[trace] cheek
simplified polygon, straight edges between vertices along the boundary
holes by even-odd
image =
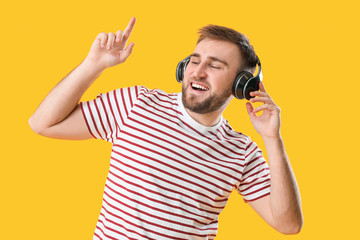
[[[217,84],[216,88],[219,94],[226,96],[228,95],[232,95],[232,91],[233,87],[234,79],[226,78],[228,79],[223,79],[223,82]]]
[[[184,75],[184,79],[188,79],[191,75],[192,69],[191,70],[191,66],[188,65],[186,69],[185,70]]]
[[[232,87],[235,81],[235,79],[237,75],[238,74],[229,74],[228,78],[227,76],[228,82],[228,86],[231,86]]]
[[[232,74],[225,74],[227,75],[218,76],[217,80],[218,79],[222,79],[220,81],[216,82],[217,88],[225,90],[227,90],[233,86],[235,78]]]

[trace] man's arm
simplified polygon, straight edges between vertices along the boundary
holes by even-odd
[[[273,101],[267,93],[261,81],[260,86],[260,91],[252,92],[251,95],[257,97],[250,100],[252,102],[263,102],[264,104],[254,109],[251,103],[247,103],[247,109],[252,123],[257,132],[261,135],[264,141],[267,153],[271,177],[271,182],[270,195],[259,199],[249,203],[252,208],[269,224],[278,231],[285,234],[295,234],[301,231],[303,221],[299,189],[287,155],[284,146],[280,133],[280,109]],[[260,111],[264,111],[259,117],[255,114]]]
[[[134,45],[132,42],[125,48],[135,23],[135,18],[132,18],[124,32],[120,30],[115,33],[100,33],[96,38],[92,45],[88,55],[80,65],[71,72],[52,89],[29,120],[29,124],[34,131],[41,135],[53,138],[68,139],[90,139],[92,136],[88,129],[80,108],[79,101],[84,93],[106,68],[125,62],[132,51]]]

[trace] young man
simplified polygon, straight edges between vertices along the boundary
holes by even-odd
[[[109,172],[105,187],[102,207],[93,239],[214,239],[217,233],[218,215],[224,207],[234,187],[259,215],[275,229],[285,234],[294,234],[299,232],[302,226],[302,215],[299,192],[280,134],[280,109],[273,101],[260,82],[260,91],[251,92],[252,99],[246,105],[253,126],[263,138],[268,155],[269,167],[264,159],[260,150],[247,136],[234,131],[221,115],[233,97],[232,88],[235,77],[242,70],[254,71],[257,61],[256,54],[245,36],[231,29],[211,25],[201,29],[198,43],[185,70],[182,86],[182,93],[168,94],[160,90],[150,90],[141,86],[119,89],[100,95],[92,101],[79,103],[81,96],[97,77],[107,68],[124,62],[131,53],[134,43],[126,44],[136,20],[132,18],[124,32],[110,33],[100,33],[96,38],[86,59],[67,76],[50,92],[30,119],[29,124],[36,133],[49,137],[64,139],[78,139],[101,138],[113,144]],[[264,103],[255,110],[252,105],[255,101]],[[256,116],[258,111],[263,111],[262,115]]]

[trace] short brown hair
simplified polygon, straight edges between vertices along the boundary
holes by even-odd
[[[258,59],[253,47],[250,43],[248,38],[243,34],[233,29],[221,26],[215,25],[208,25],[198,30],[199,37],[197,44],[206,38],[218,40],[222,40],[234,43],[239,47],[240,53],[243,58],[244,63],[240,69],[250,71],[253,73],[255,72],[256,66]]]

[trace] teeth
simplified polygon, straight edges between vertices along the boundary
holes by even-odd
[[[195,83],[192,83],[192,87],[197,88],[203,90],[208,90],[208,88],[199,84]]]

